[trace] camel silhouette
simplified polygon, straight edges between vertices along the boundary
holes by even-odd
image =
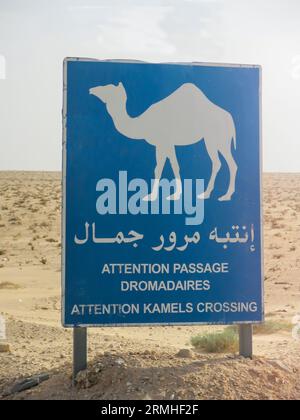
[[[236,149],[236,132],[234,122],[230,113],[210,101],[198,87],[190,83],[185,83],[164,99],[150,106],[147,110],[137,117],[129,116],[126,109],[127,94],[121,81],[117,86],[112,84],[90,88],[89,93],[97,97],[104,103],[117,131],[129,138],[139,140],[145,140],[156,148],[156,157],[155,178],[151,193],[143,199],[151,202],[157,199],[159,188],[159,183],[166,160],[169,159],[176,181],[174,194],[167,198],[171,200],[176,200],[180,198],[182,193],[182,185],[180,175],[180,170],[176,155],[175,146],[181,146],[190,145],[204,140],[208,154],[211,160],[212,168],[211,176],[206,189],[198,198],[203,199],[209,198],[214,188],[216,177],[221,167],[219,153],[222,154],[229,168],[230,178],[229,186],[226,194],[219,198],[220,202],[231,200],[232,195],[235,191],[235,182],[237,170],[237,165],[232,155],[231,148],[232,140]]]

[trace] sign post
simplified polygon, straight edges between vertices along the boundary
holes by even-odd
[[[246,358],[252,358],[253,356],[253,326],[250,324],[246,324],[244,325],[240,325],[239,328],[239,352],[240,356],[242,356]]]
[[[75,381],[76,377],[79,372],[85,370],[87,367],[87,328],[81,327],[74,327],[73,330],[73,384]]]
[[[112,60],[104,61],[70,58],[64,61],[63,158],[62,281],[62,322],[65,327],[74,328],[74,375],[87,365],[86,328],[101,326],[178,325],[214,324],[219,325],[239,325],[241,355],[252,358],[252,324],[264,322],[262,250],[261,179],[261,70],[260,66],[192,63],[160,64]]]

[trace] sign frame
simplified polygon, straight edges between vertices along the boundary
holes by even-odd
[[[195,62],[186,63],[184,62],[172,62],[154,63],[135,60],[105,60],[86,58],[66,57],[63,63],[63,98],[62,121],[62,199],[61,228],[61,267],[62,271],[61,282],[62,291],[61,298],[61,313],[62,323],[65,328],[127,327],[150,326],[180,326],[203,325],[240,325],[241,327],[254,324],[260,324],[264,322],[265,314],[264,287],[264,269],[263,236],[263,200],[262,177],[262,67],[259,65],[235,64]],[[187,66],[216,67],[243,68],[255,68],[259,70],[259,128],[259,157],[260,201],[259,205],[260,209],[260,247],[261,253],[260,257],[261,265],[261,289],[262,305],[261,320],[257,321],[233,321],[228,323],[199,321],[191,322],[169,322],[139,323],[121,323],[103,324],[99,323],[95,324],[69,324],[65,322],[65,298],[66,300],[65,285],[66,253],[66,187],[67,165],[67,91],[67,69],[68,63],[73,61],[88,62],[108,62],[125,63],[154,64],[183,65]]]

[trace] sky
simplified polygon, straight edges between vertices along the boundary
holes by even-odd
[[[96,58],[100,59],[115,58],[135,59],[153,62],[188,61],[258,64],[263,66],[263,169],[269,172],[300,172],[300,0],[294,0],[0,0],[0,170],[61,170],[62,63],[65,56]]]

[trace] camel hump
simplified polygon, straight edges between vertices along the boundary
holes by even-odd
[[[203,107],[208,106],[212,103],[201,90],[195,84],[191,83],[184,83],[169,95],[160,101],[155,103],[148,108],[148,111],[153,112],[163,112],[164,110],[169,111],[173,108],[179,112],[182,107],[182,110],[192,109],[196,106],[197,107]],[[147,111],[144,113],[147,114]]]
[[[194,84],[189,82],[183,84],[177,89],[185,89],[193,91],[198,91],[196,92],[200,91],[202,93],[201,89]]]
[[[202,99],[203,100],[208,100],[207,96],[203,93],[201,89],[194,84],[192,83],[185,83],[179,87],[173,94],[176,94],[177,92],[183,94],[184,96],[187,95],[194,96]]]

